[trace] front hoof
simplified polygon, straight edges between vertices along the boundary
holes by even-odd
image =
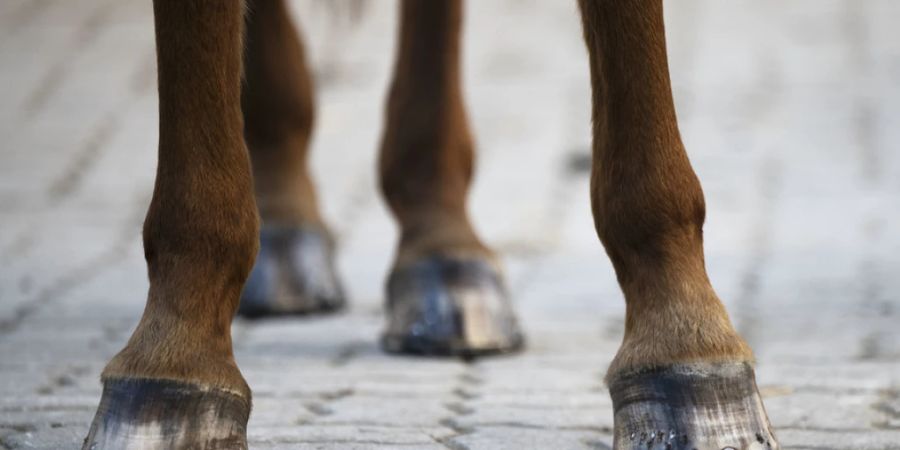
[[[381,341],[386,352],[438,356],[457,356],[465,358],[516,351],[523,346],[523,339],[510,303],[507,291],[498,269],[484,259],[459,259],[443,257],[431,257],[394,271],[389,278],[387,290],[387,305],[388,325]]]
[[[295,227],[287,228],[265,227],[260,232],[260,249],[253,269],[244,288],[238,314],[250,318],[285,315],[299,315],[335,312],[345,305],[343,290],[337,278],[334,261],[334,246],[330,237],[323,229],[308,227]]]
[[[204,389],[199,386],[168,380],[132,379],[105,381],[101,401],[82,450],[105,450],[138,449],[143,450],[182,449],[227,450],[236,449],[247,449],[246,428],[250,410],[249,400],[230,392],[219,389]]]
[[[609,383],[615,414],[614,449],[619,450],[776,450],[780,448],[774,436],[756,386],[753,370],[749,363],[722,363],[716,364],[692,363],[674,365],[631,372],[613,378]]]

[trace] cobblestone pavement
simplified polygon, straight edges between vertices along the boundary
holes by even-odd
[[[523,355],[470,362],[390,357],[377,350],[383,281],[397,232],[377,193],[374,165],[394,38],[395,6],[369,1],[366,14],[354,20],[348,3],[300,2],[294,10],[305,29],[317,74],[320,105],[313,160],[325,213],[341,240],[340,268],[353,300],[350,311],[337,317],[234,323],[236,356],[256,396],[250,431],[251,448],[416,448],[431,449],[610,448],[612,413],[602,375],[621,338],[624,306],[610,265],[594,234],[588,206],[589,87],[587,65],[574,1],[472,0],[467,16],[465,68],[467,95],[480,153],[471,209],[479,231],[502,253],[530,346]],[[900,141],[900,3],[895,0],[680,0],[667,2],[668,33],[675,94],[684,137],[707,196],[706,250],[710,275],[740,331],[757,351],[759,381],[776,432],[788,449],[900,449]],[[97,377],[107,359],[122,347],[142,311],[147,284],[139,234],[154,175],[157,130],[152,22],[149,0],[3,0],[0,7],[0,449],[78,448],[101,393]]]

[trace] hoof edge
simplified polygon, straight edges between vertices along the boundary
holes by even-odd
[[[170,380],[138,379],[105,380],[101,401],[82,450],[127,449],[154,450],[163,449],[247,450],[246,429],[250,411],[250,401],[234,393],[220,389],[208,388]]]
[[[471,358],[515,352],[525,345],[510,303],[508,293],[499,271],[493,264],[481,259],[464,259],[441,257],[432,257],[394,271],[388,280],[387,299],[388,326],[381,340],[382,347],[389,353],[432,356]]]
[[[630,372],[614,377],[609,384],[615,415],[614,448],[620,450],[775,450],[780,448],[773,433],[757,389],[753,369],[749,363],[695,363],[674,365]]]
[[[334,245],[329,235],[325,230],[315,227],[264,227],[260,233],[260,249],[254,266],[245,286],[238,311],[239,315],[251,319],[282,316],[329,314],[342,310],[346,303],[343,288],[337,276],[334,259]]]

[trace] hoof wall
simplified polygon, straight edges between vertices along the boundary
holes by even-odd
[[[217,389],[203,389],[197,386],[166,380],[133,379],[129,380],[109,380],[105,382],[101,401],[87,437],[82,450],[127,449],[154,450],[161,449],[247,449],[246,428],[250,410],[250,401],[235,394]]]
[[[337,278],[334,261],[334,246],[326,231],[314,228],[269,228],[262,229],[260,237],[260,249],[253,269],[244,288],[238,314],[248,318],[287,315],[300,315],[335,312],[345,305],[343,290]]]
[[[382,338],[382,346],[387,352],[433,356],[454,356],[470,358],[519,350],[524,342],[511,306],[506,288],[499,272],[491,263],[480,259],[458,259],[433,257],[394,271],[388,280],[387,299],[388,326]]]
[[[780,448],[773,434],[756,386],[753,369],[748,363],[730,363],[712,364],[694,363],[675,365],[633,372],[612,379],[609,384],[615,412],[614,449],[620,450],[775,450]]]

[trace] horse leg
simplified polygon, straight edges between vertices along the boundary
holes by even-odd
[[[242,296],[239,314],[250,317],[335,311],[344,305],[344,295],[335,270],[333,240],[319,213],[313,184],[309,173],[307,156],[314,115],[312,79],[306,64],[303,46],[289,16],[288,6],[284,0],[252,0],[248,5],[246,28],[245,82],[241,97],[245,128],[245,137],[252,161],[257,203],[262,222],[260,237],[260,251]]]
[[[154,0],[159,86],[159,147],[156,183],[143,232],[150,287],[143,316],[125,348],[110,361],[102,375],[104,389],[98,410],[84,444],[85,449],[246,448],[246,425],[250,410],[250,391],[233,358],[229,327],[258,246],[258,219],[253,196],[250,166],[242,135],[242,119],[240,109],[241,45],[243,1]]]
[[[606,377],[615,409],[615,449],[758,449],[778,447],[755,385],[751,350],[734,330],[723,306],[712,289],[704,267],[702,232],[705,210],[701,186],[689,163],[678,131],[668,72],[661,0],[579,0],[589,57],[593,95],[593,158],[591,196],[596,230],[613,264],[626,301],[625,337]]]
[[[383,194],[400,228],[401,234],[393,268],[387,283],[388,326],[382,340],[385,349],[392,352],[469,356],[517,349],[522,343],[496,256],[479,239],[467,216],[466,197],[472,174],[474,151],[461,92],[460,71],[460,33],[463,7],[462,0],[420,1],[404,0],[401,6],[400,40],[386,111],[386,125],[380,153],[380,175]]]

